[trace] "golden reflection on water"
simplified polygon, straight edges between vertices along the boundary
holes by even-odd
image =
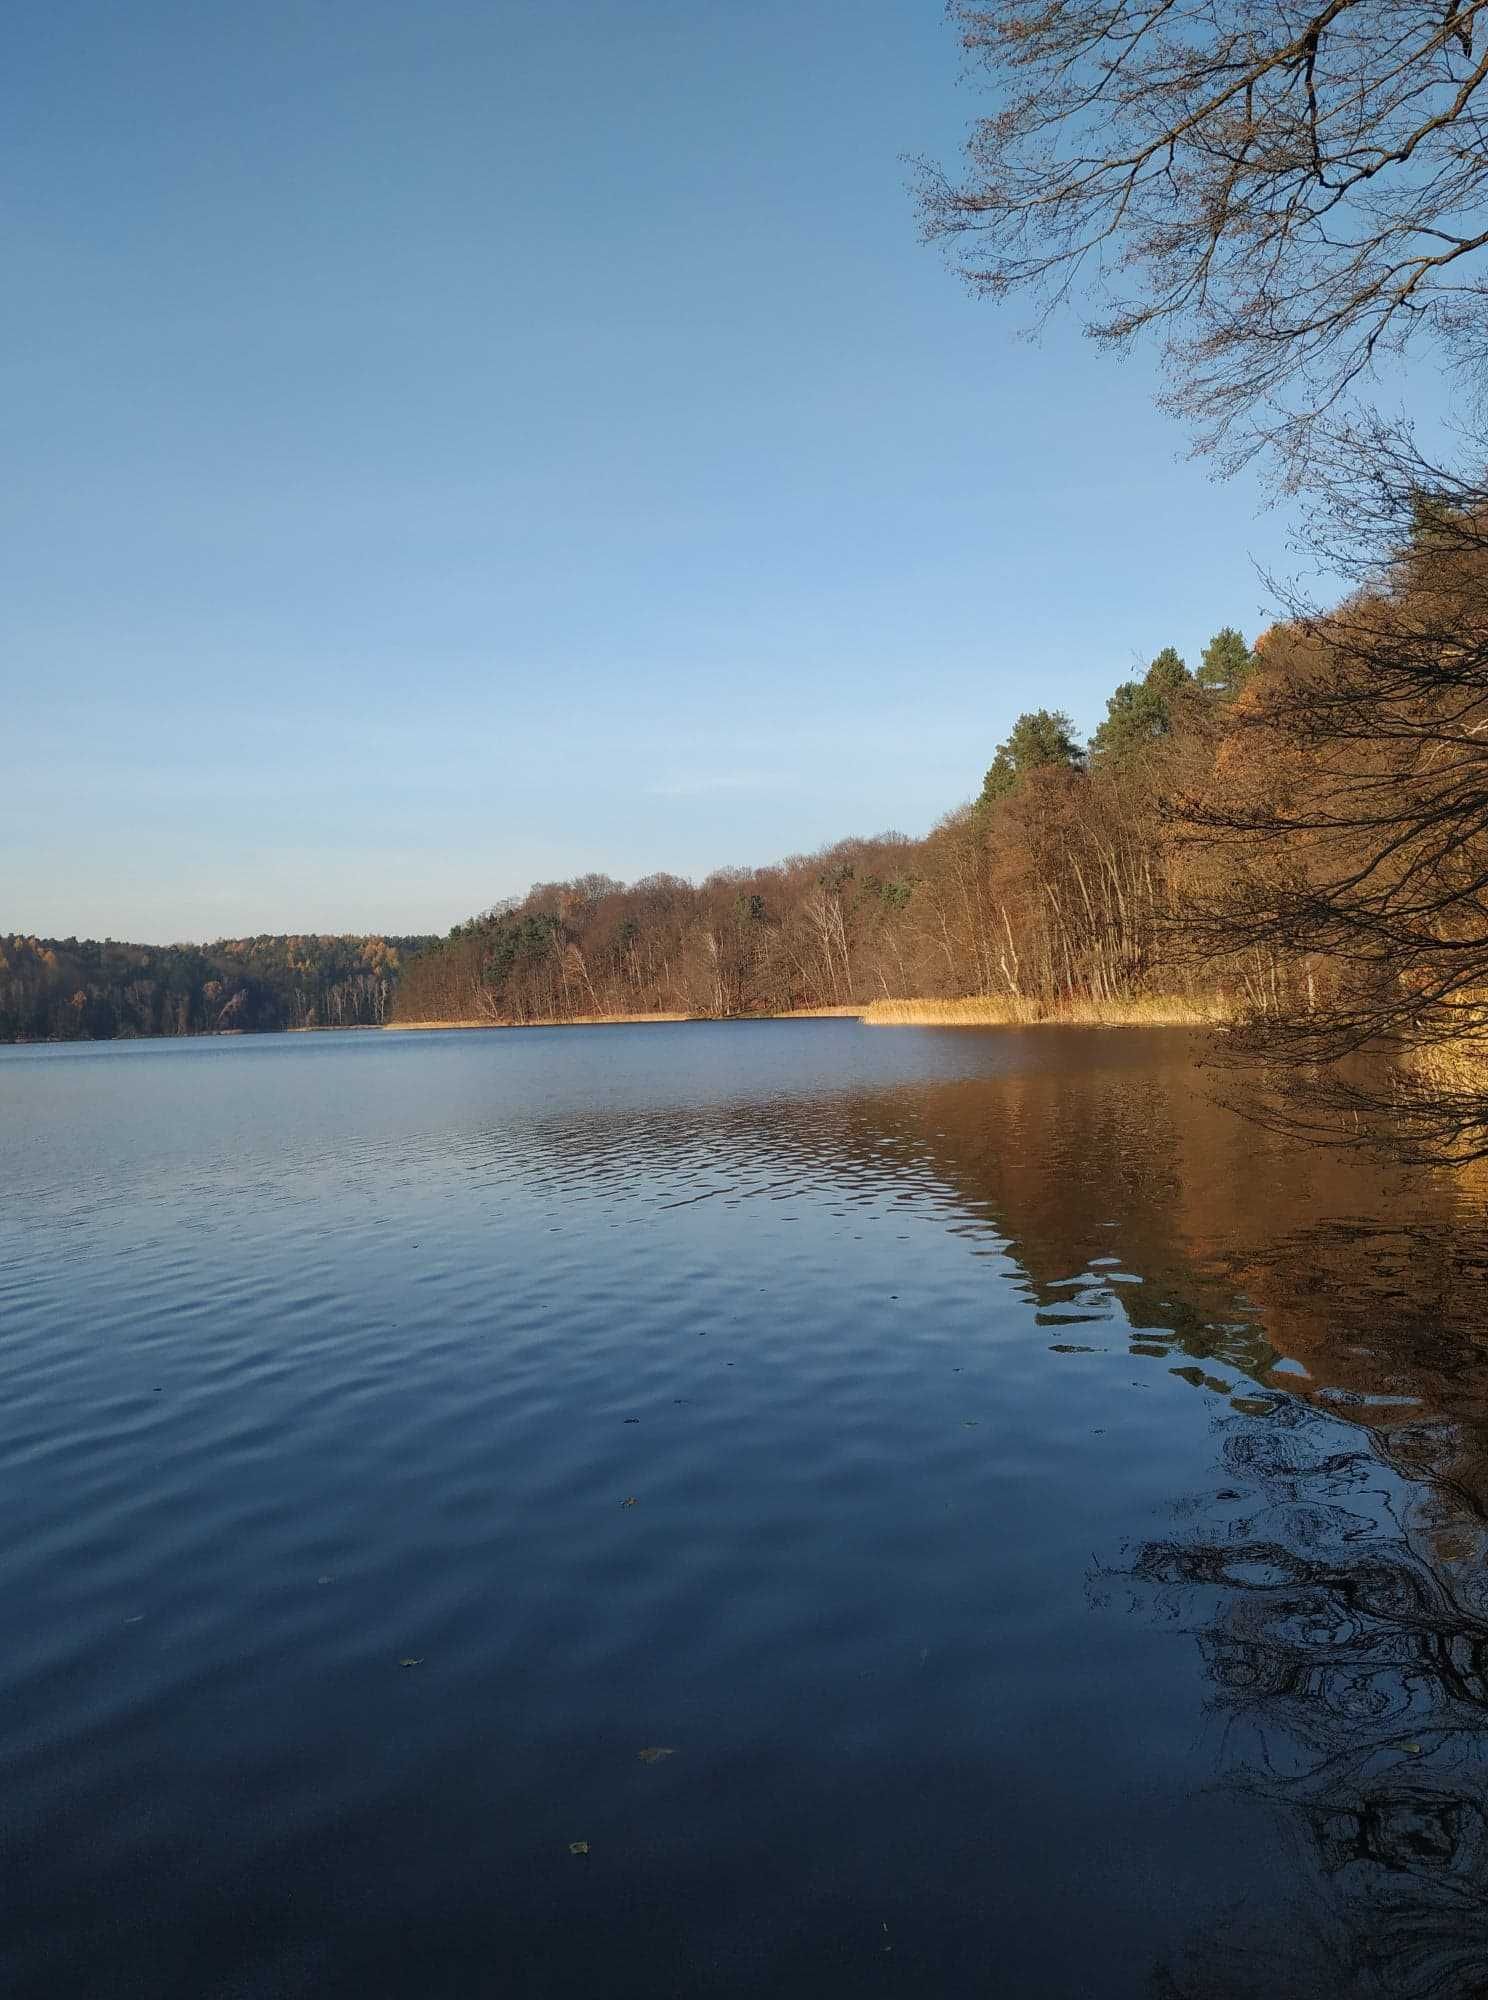
[[[1280,1807],[1298,1851],[1294,1905],[1284,1912],[1238,1910],[1154,1973],[1153,1992],[1173,1996],[1276,1994],[1277,1990],[1451,1996],[1488,1993],[1488,1540],[1488,1248],[1483,1227],[1488,1175],[1392,1174],[1358,1154],[1312,1151],[1263,1132],[1218,1102],[1205,1077],[1171,1045],[1075,1050],[1068,1044],[989,1082],[930,1089],[919,1101],[920,1139],[939,1176],[1004,1233],[1045,1319],[1068,1327],[1113,1250],[1123,1276],[1102,1294],[1118,1302],[1135,1353],[1160,1360],[1216,1402],[1217,1489],[1175,1510],[1172,1531],[1125,1550],[1092,1575],[1092,1592],[1192,1630],[1210,1680],[1219,1779]]]
[[[1034,1031],[992,1035],[963,1075],[646,1109],[527,1127],[520,1143],[558,1181],[608,1185],[624,1200],[647,1159],[695,1164],[697,1191],[668,1201],[739,1200],[813,1179],[844,1192],[892,1182],[997,1253],[988,1278],[1022,1285],[1049,1350],[1069,1363],[1122,1342],[1141,1368],[1162,1367],[1208,1401],[1216,1438],[1212,1490],[1175,1496],[1166,1527],[1092,1561],[1091,1602],[1190,1631],[1210,1690],[1213,1780],[1273,1807],[1277,1838],[1293,1845],[1295,1894],[1286,1910],[1234,1910],[1152,1971],[1152,1992],[1177,1997],[1348,1993],[1408,2000],[1488,1993],[1488,1541],[1488,1167],[1466,1175],[1390,1171],[1357,1152],[1320,1152],[1266,1131],[1224,1104],[1194,1040],[1179,1034]]]
[[[1190,1629],[1210,1686],[1215,1780],[1277,1807],[1278,1838],[1294,1843],[1296,1895],[1286,1911],[1234,1911],[1153,1971],[1152,1990],[1173,2000],[1303,1993],[1441,1997],[1488,1993],[1488,1600],[1484,1563],[1488,1497],[1488,1167],[1466,1175],[1391,1172],[1356,1152],[1320,1152],[1267,1132],[1226,1106],[1185,1036],[1039,1032],[1001,1036],[985,1074],[705,1109],[700,1127],[665,1115],[651,1133],[615,1129],[615,1167],[648,1144],[770,1156],[784,1173],[880,1178],[887,1167],[933,1192],[953,1228],[987,1235],[1014,1262],[1051,1349],[1071,1359],[1123,1337],[1142,1366],[1162,1365],[1211,1401],[1216,1432],[1215,1489],[1175,1500],[1170,1530],[1108,1554],[1091,1569],[1092,1601]],[[592,1123],[580,1147],[606,1149]],[[577,1171],[569,1134],[561,1171]]]

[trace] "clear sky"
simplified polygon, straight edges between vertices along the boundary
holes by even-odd
[[[6,475],[0,495],[0,929],[166,940],[272,930],[437,929],[533,881],[599,867],[622,877],[774,859],[851,832],[920,831],[976,790],[996,743],[1022,708],[1062,705],[1090,729],[1111,686],[1171,641],[1191,659],[1220,624],[1256,631],[1266,597],[1253,565],[1283,562],[1284,525],[1244,482],[1215,486],[1152,404],[1152,363],[1104,357],[1066,323],[1029,345],[1015,315],[973,300],[915,230],[904,153],[952,154],[978,105],[936,0],[146,0],[22,0],[8,13],[0,88],[0,375]]]

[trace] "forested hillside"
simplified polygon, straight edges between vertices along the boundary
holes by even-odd
[[[1227,628],[1212,640],[1195,671],[1166,647],[1142,675],[1118,687],[1087,749],[1067,716],[1040,710],[1023,716],[994,756],[980,796],[919,840],[888,832],[768,866],[718,871],[698,885],[668,874],[625,885],[601,874],[541,886],[462,925],[411,962],[400,990],[396,1020],[532,1020],[670,1012],[723,1016],[862,1004],[896,998],[1001,995],[1032,1008],[1074,998],[1110,1005],[1144,994],[1209,991],[1213,970],[1178,964],[1160,933],[1183,884],[1202,864],[1175,844],[1167,813],[1175,794],[1195,786],[1217,796],[1230,781],[1224,750],[1258,661],[1239,633]],[[1240,989],[1273,977],[1267,964],[1230,966],[1225,976]]]
[[[389,1020],[403,960],[429,940],[417,937],[262,936],[203,945],[158,946],[0,935],[0,1040],[71,1040],[379,1025]]]
[[[884,834],[762,869],[718,872],[698,886],[664,875],[625,887],[600,875],[544,886],[459,928],[408,966],[396,1018],[509,1021],[671,1011],[717,1015],[917,1000],[920,1010],[883,1007],[889,1018],[925,1018],[927,1001],[952,1018],[1063,1015],[1110,1020],[1224,1014],[1230,1052],[1260,1057],[1303,1128],[1428,1161],[1488,1157],[1488,491],[1480,481],[1424,480],[1386,453],[1359,489],[1374,555],[1355,593],[1331,610],[1299,608],[1249,647],[1233,629],[1215,635],[1195,672],[1169,647],[1114,692],[1087,747],[1062,712],[1024,713],[993,757],[979,796],[918,841]]]

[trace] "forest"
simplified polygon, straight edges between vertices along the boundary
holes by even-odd
[[[0,935],[0,1041],[73,1041],[329,1027],[382,1026],[390,1018],[400,970],[406,958],[430,940],[418,937],[263,936],[205,944],[160,946]]]
[[[978,798],[952,811],[923,839],[886,832],[764,867],[720,869],[698,885],[666,873],[625,885],[601,873],[541,885],[462,924],[410,962],[399,990],[395,1020],[517,1022],[668,1013],[721,1017],[977,997],[1000,998],[1011,1012],[1048,1013],[1078,1002],[1111,1012],[1153,996],[1212,998],[1213,970],[1177,965],[1164,926],[1202,862],[1178,841],[1169,815],[1174,796],[1192,785],[1221,796],[1234,716],[1275,642],[1254,651],[1234,628],[1218,632],[1192,670],[1170,646],[1110,696],[1106,717],[1084,746],[1067,715],[1042,709],[1022,715],[993,756]],[[1246,994],[1278,976],[1264,953],[1225,975]]]

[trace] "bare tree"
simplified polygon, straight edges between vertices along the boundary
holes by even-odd
[[[1194,894],[1182,917],[1189,946],[1202,960],[1235,959],[1264,974],[1236,1048],[1276,1063],[1289,1121],[1305,1128],[1342,1129],[1420,1160],[1458,1162],[1488,1156],[1488,487],[1435,472],[1379,433],[1352,488],[1366,547],[1383,537],[1397,549],[1343,607],[1323,615],[1299,605],[1274,638],[1226,750],[1230,779],[1178,807],[1187,832],[1228,854],[1217,892]],[[1395,1060],[1388,1070],[1362,1060],[1383,1054]]]
[[[927,234],[950,242],[972,287],[993,297],[1029,291],[1048,308],[1085,294],[1092,334],[1117,344],[1150,327],[1165,337],[1172,406],[1194,424],[1202,442],[1242,455],[1262,439],[1300,451],[1321,413],[1339,410],[1372,362],[1425,331],[1443,350],[1480,363],[1488,330],[1482,251],[1488,246],[1488,37],[1481,22],[1488,0],[1252,0],[949,0],[971,73],[992,87],[998,107],[974,123],[959,176],[921,162],[918,194]]]

